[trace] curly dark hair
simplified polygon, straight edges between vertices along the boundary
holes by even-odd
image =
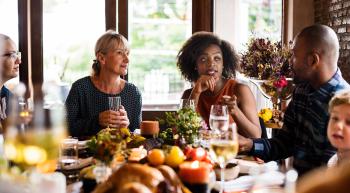
[[[196,67],[198,67],[196,63],[198,58],[202,53],[205,49],[211,45],[215,45],[219,46],[222,52],[223,56],[223,69],[222,76],[225,78],[235,78],[236,74],[235,72],[239,67],[238,62],[239,64],[239,59],[238,55],[233,47],[228,41],[222,40],[216,35],[210,32],[196,32],[188,39],[180,50],[177,56],[177,66],[186,80],[192,82],[196,81],[199,77]]]

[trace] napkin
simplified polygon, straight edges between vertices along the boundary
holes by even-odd
[[[224,191],[227,192],[236,192],[249,190],[252,186],[255,178],[252,176],[242,176],[233,180],[227,181],[224,182]],[[219,191],[221,187],[221,183],[220,181],[216,181],[213,188]]]
[[[77,164],[66,166],[64,168],[60,168],[60,167],[59,165],[59,169],[64,170],[71,170],[80,169],[88,166],[92,164],[93,162],[93,157],[89,157],[84,159],[79,159]]]

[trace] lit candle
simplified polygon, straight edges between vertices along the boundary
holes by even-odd
[[[141,135],[146,138],[153,138],[157,137],[157,136],[159,132],[159,122],[157,121],[142,121],[140,125]]]
[[[192,162],[185,162],[179,165],[179,175],[182,181],[186,183],[193,184],[207,184],[209,181],[210,167],[211,169],[210,164],[209,164],[205,162],[194,161]]]

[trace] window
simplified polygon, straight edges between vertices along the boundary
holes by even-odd
[[[90,75],[91,71],[92,60],[95,58],[94,51],[95,42],[105,31],[105,9],[104,1],[98,0],[76,0],[72,1],[64,0],[45,0],[43,3],[43,44],[44,66],[44,82],[53,81],[57,83],[70,85],[73,82],[82,77]],[[63,96],[63,101],[68,93],[68,88]]]
[[[187,0],[153,0],[151,1],[129,0],[129,40],[131,47],[130,65],[129,67],[128,80],[136,85],[141,90],[143,97],[143,105],[144,109],[154,108],[167,109],[172,109],[177,108],[181,95],[185,88],[189,87],[188,83],[182,78],[176,66],[176,56],[182,45],[192,34],[192,2]]]
[[[223,38],[231,42],[239,52],[245,50],[246,45],[250,37],[257,37],[268,38],[273,41],[280,41],[282,32],[282,0],[239,0],[235,1],[227,0],[221,0],[219,1],[215,1],[215,18],[214,31]],[[227,18],[232,18],[231,23],[228,24]]]
[[[17,1],[11,0],[0,0],[0,33],[7,35],[16,43],[17,48],[18,50],[18,14]],[[6,86],[10,89],[12,89],[19,81],[19,77],[10,80],[6,82]]]
[[[250,37],[257,37],[268,38],[274,41],[280,41],[282,38],[281,34],[282,24],[282,0],[276,0],[221,0],[215,2],[214,32],[218,34],[222,38],[231,42],[239,53],[243,52],[246,49],[246,45]],[[262,108],[271,107],[272,105],[271,101],[263,96],[255,85],[251,83],[241,74],[237,73],[237,78],[248,84],[256,98],[258,111]],[[232,18],[228,22],[228,18]]]

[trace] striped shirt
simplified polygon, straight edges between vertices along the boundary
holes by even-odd
[[[335,150],[331,145],[327,138],[327,126],[329,118],[328,107],[328,103],[335,92],[339,91],[346,88],[350,88],[350,85],[342,78],[339,68],[334,76],[326,83],[316,90],[311,87],[311,85],[306,83],[297,85],[293,93],[293,97],[284,115],[284,124],[281,130],[280,129],[272,139],[253,139],[253,150],[249,153],[266,161],[283,159],[293,155],[293,165],[300,175],[312,169],[326,164],[330,157],[335,154]]]

